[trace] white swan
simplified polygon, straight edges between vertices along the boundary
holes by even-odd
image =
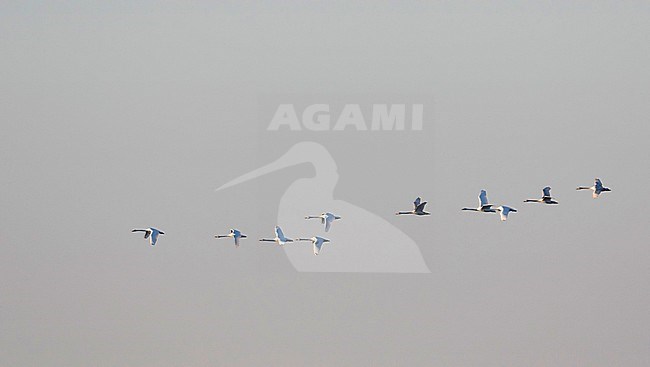
[[[234,238],[234,242],[236,247],[239,247],[240,242],[240,238],[247,238],[247,236],[241,233],[239,230],[235,229],[231,229],[229,234],[225,235],[215,235],[215,238],[225,238],[227,237]]]
[[[490,205],[487,198],[487,194],[485,190],[481,190],[479,196],[479,206],[476,208],[467,208],[469,207],[462,208],[462,210],[469,211],[473,211],[489,213],[494,213],[497,211],[496,210],[491,203]]]
[[[328,232],[330,228],[332,223],[336,220],[338,220],[342,218],[340,217],[328,212],[321,214],[317,216],[306,216],[305,219],[321,219],[321,223],[324,224],[325,232]]]
[[[288,242],[293,242],[293,240],[289,238],[286,238],[282,230],[279,226],[275,226],[275,238],[271,239],[269,239],[263,238],[258,241],[265,242],[274,242],[282,246]]]
[[[430,215],[430,213],[424,211],[425,205],[426,207],[427,202],[422,202],[420,197],[417,197],[413,203],[415,208],[411,211],[399,211],[394,214],[399,215],[417,215],[419,216]]]
[[[144,237],[145,239],[149,239],[150,245],[154,246],[157,242],[159,234],[160,235],[164,235],[165,233],[164,232],[152,227],[148,227],[150,228],[142,229],[133,229],[132,232],[145,232]]]
[[[594,186],[588,187],[580,186],[575,190],[591,190],[593,191],[592,196],[594,199],[598,198],[601,193],[604,192],[612,191],[611,189],[603,186],[601,181],[599,178],[595,178],[595,181]]]
[[[543,188],[543,194],[542,198],[538,199],[527,199],[523,201],[525,202],[531,202],[549,204],[558,204],[551,195],[550,190],[551,192],[551,187],[548,186]]]

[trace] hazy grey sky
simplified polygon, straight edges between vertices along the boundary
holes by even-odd
[[[650,366],[650,250],[645,183],[649,182],[650,8],[641,2],[501,2],[489,5],[482,2],[323,2],[311,3],[231,2],[215,5],[121,1],[52,3],[18,2],[0,4],[0,338],[0,365],[13,366],[397,366]],[[418,245],[431,274],[298,273],[280,248],[259,246],[257,238],[271,235],[283,193],[295,179],[314,176],[314,168],[300,164],[217,193],[215,187],[280,157],[295,143],[307,140],[324,145],[339,166],[334,197],[370,211],[408,234]],[[268,132],[268,107],[278,103],[425,103],[425,130],[418,132]],[[503,224],[494,216],[459,211],[462,206],[475,206],[479,189],[487,189],[491,200],[521,209]],[[394,217],[418,195],[429,201],[430,218]],[[597,200],[575,189],[599,176],[614,191]],[[236,225],[251,237],[239,249],[212,236]],[[538,196],[544,185],[552,185],[559,207],[524,205],[525,198]],[[153,248],[130,228],[151,225],[167,232]],[[346,251],[342,240],[323,251],[322,257]]]

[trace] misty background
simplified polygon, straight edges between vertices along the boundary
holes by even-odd
[[[0,364],[10,366],[170,366],[193,365],[256,366],[398,366],[646,366],[650,364],[650,250],[645,183],[649,182],[650,44],[649,6],[640,2],[569,2],[558,4],[531,2],[354,2],[224,2],[219,5],[141,2],[81,2],[47,3],[29,1],[0,4]],[[383,217],[416,241],[432,274],[298,273],[278,247],[260,246],[256,238],[272,236],[280,196],[293,180],[315,174],[310,164],[299,164],[218,193],[215,188],[282,155],[292,144],[307,140],[324,144],[338,163],[339,179],[334,196]],[[265,106],[288,95],[305,104],[314,95],[351,103],[424,103],[427,120],[421,132],[269,132]],[[461,212],[460,207],[476,205],[479,189],[486,189],[491,201],[520,209],[504,224],[494,215]],[[429,218],[395,217],[419,195],[428,202]],[[238,248],[212,236],[236,226],[251,237]],[[167,232],[154,248],[130,229],[152,225]],[[614,190],[597,200],[574,187],[592,184],[595,176]],[[548,184],[560,206],[522,204],[525,198],[537,198]],[[320,256],[343,249],[332,244]]]

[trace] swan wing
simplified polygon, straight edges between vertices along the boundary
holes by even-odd
[[[479,207],[483,207],[489,204],[486,191],[485,190],[481,190],[479,196]]]
[[[152,232],[147,232],[151,234],[150,241],[150,243],[153,247],[156,244],[158,237],[159,234],[158,231],[150,231]]]
[[[595,185],[594,185],[596,190],[594,191],[602,191],[603,187],[601,180],[598,178],[596,178],[595,181]]]
[[[420,212],[424,211],[425,205],[426,207],[427,202],[423,202],[419,204],[415,209],[416,212]]]
[[[321,249],[324,243],[324,241],[320,238],[313,242],[313,249],[314,255],[319,255]]]
[[[280,239],[282,241],[286,241],[286,238],[283,233],[282,229],[278,226],[276,226],[275,229],[276,237]]]
[[[330,216],[328,216],[327,219],[324,219],[325,227],[325,232],[328,232],[331,226],[332,221],[333,223],[334,218]]]
[[[506,221],[510,212],[516,212],[517,210],[513,208],[511,208],[507,206],[502,206],[498,208],[498,209],[502,221]]]

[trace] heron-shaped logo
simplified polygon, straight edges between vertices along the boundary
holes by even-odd
[[[313,221],[305,220],[305,215],[324,212],[332,212],[342,217],[327,234],[330,244],[322,256],[315,256],[298,243],[289,244],[282,247],[294,268],[300,272],[363,272],[386,273],[430,273],[417,244],[406,234],[378,215],[345,201],[334,199],[333,193],[338,181],[337,164],[327,149],[320,144],[313,142],[301,142],[294,145],[276,161],[245,174],[219,187],[217,191],[231,187],[281,169],[303,163],[312,163],[316,173],[314,177],[297,179],[289,186],[280,199],[277,222],[282,225],[287,233],[316,235],[323,235],[324,228]]]

